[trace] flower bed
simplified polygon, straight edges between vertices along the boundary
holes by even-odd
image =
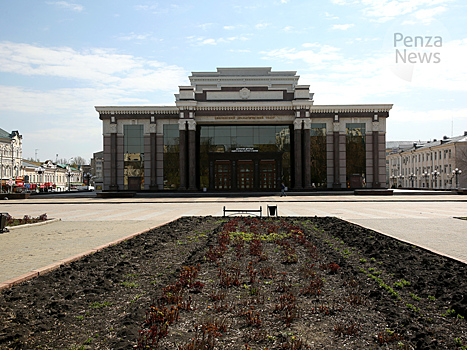
[[[211,218],[183,218],[7,290],[0,294],[0,348],[85,349],[313,349],[457,349],[467,346],[466,325],[467,303],[464,297],[467,286],[465,265],[335,218],[291,218],[269,219],[243,218],[223,219]]]
[[[7,214],[6,226],[11,226],[9,227],[15,226],[40,222],[46,221],[48,220],[47,215],[45,213],[37,217],[32,217],[28,215],[24,215],[23,218],[19,219],[20,218],[15,218]]]

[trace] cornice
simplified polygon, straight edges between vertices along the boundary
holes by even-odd
[[[196,109],[199,110],[291,110],[295,108],[290,101],[285,101],[283,102],[234,102],[218,103],[206,102],[198,103]]]
[[[310,106],[310,112],[315,113],[337,113],[342,112],[346,113],[353,112],[372,112],[376,113],[381,112],[389,112],[392,108],[393,104],[363,104],[359,105],[316,105]]]
[[[180,109],[176,106],[95,106],[96,111],[102,114],[178,114]]]

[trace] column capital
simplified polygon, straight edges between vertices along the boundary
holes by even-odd
[[[335,132],[339,132],[340,130],[340,123],[338,122],[333,122],[333,131]]]
[[[375,131],[379,131],[379,122],[374,122],[376,121],[372,122],[372,130]]]
[[[300,119],[295,119],[293,123],[294,125],[294,129],[297,130],[301,130],[302,128],[302,120]]]
[[[187,119],[188,126],[188,130],[190,130],[195,131],[196,129],[196,121],[193,119],[189,119],[188,121]],[[190,113],[192,113],[191,111]]]
[[[186,130],[186,120],[179,120],[178,122],[179,126],[179,130]]]
[[[311,129],[311,124],[312,124],[310,119],[306,119],[304,120],[303,121],[303,128],[304,130],[308,130]]]

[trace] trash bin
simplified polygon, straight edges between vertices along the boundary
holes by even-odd
[[[268,204],[268,216],[277,216],[277,205],[273,206],[269,206]]]
[[[7,232],[8,232],[8,229],[6,229],[7,217],[10,215],[7,213],[0,213],[0,233]]]

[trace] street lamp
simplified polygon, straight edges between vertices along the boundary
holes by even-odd
[[[433,181],[433,188],[437,187],[437,178],[438,178],[440,174],[439,171],[436,170],[431,173]]]
[[[403,187],[403,181],[405,177],[405,176],[401,174],[397,177],[400,179],[401,183],[401,187]]]
[[[424,183],[425,187],[429,187],[427,185],[427,181],[429,177],[430,176],[428,172],[425,171],[422,175],[423,178],[424,176],[425,181]]]
[[[72,190],[71,189],[71,180],[72,172],[70,167],[69,164],[66,168],[66,170],[65,174],[68,178],[68,191]]]
[[[393,188],[396,187],[396,182],[397,176],[395,175],[391,175],[390,178],[392,180],[393,184]]]
[[[456,188],[459,188],[458,176],[461,174],[462,174],[462,170],[461,170],[457,168],[456,168],[452,171],[453,177],[455,174],[456,180]]]
[[[412,188],[414,188],[414,180],[415,180],[417,176],[412,173],[411,173],[408,178],[411,182],[412,184]]]
[[[8,145],[0,145],[0,152],[1,150],[0,157],[1,157],[0,164],[0,193],[3,193],[3,167],[4,169],[3,162],[3,155],[5,150],[7,146]]]
[[[40,175],[42,175],[44,173],[45,169],[41,167],[37,167],[39,168],[35,168],[35,172],[37,173],[37,177],[39,190],[40,192],[40,183],[41,183],[40,179]]]
[[[83,173],[83,178],[86,185],[89,188],[90,185],[91,173],[87,172],[88,173]]]

